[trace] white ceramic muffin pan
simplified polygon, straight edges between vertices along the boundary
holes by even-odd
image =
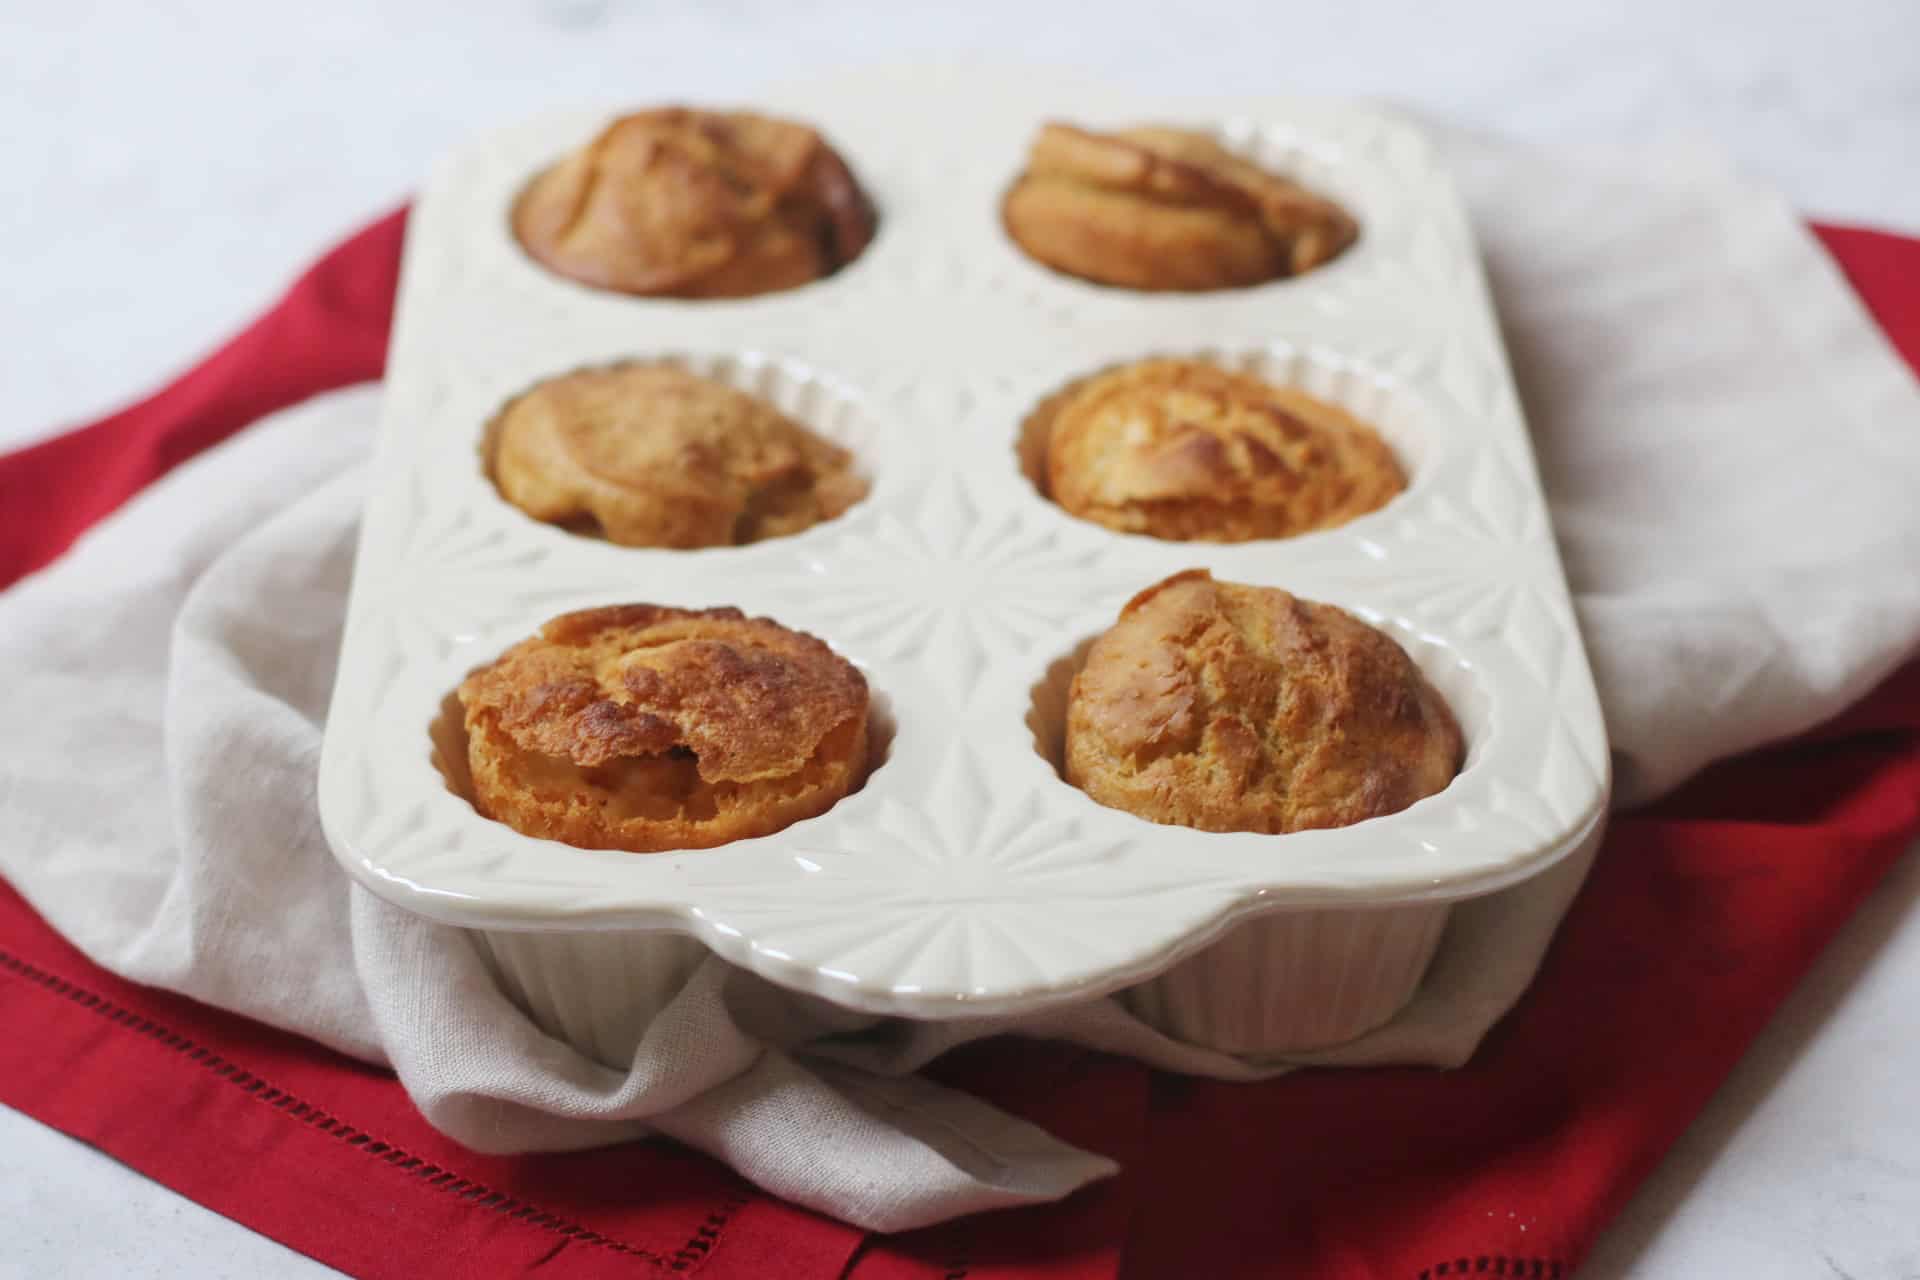
[[[643,300],[591,290],[550,274],[521,253],[508,230],[509,203],[531,175],[592,135],[611,112],[562,114],[489,135],[439,166],[412,213],[377,456],[321,769],[320,813],[342,865],[365,886],[412,911],[477,930],[509,990],[553,1031],[618,1062],[702,947],[784,985],[860,1010],[935,1019],[1016,1013],[1123,988],[1133,1009],[1175,1035],[1241,1053],[1268,1054],[1344,1040],[1388,1018],[1416,987],[1453,901],[1520,881],[1568,853],[1598,824],[1609,785],[1608,746],[1496,322],[1461,202],[1417,130],[1374,108],[1297,101],[1167,104],[972,72],[866,74],[755,104],[817,123],[848,159],[881,211],[878,238],[849,269],[807,288],[740,301]],[[449,696],[464,675],[564,610],[628,601],[737,607],[819,635],[867,672],[884,729],[884,758],[860,792],[780,834],[705,851],[638,855],[543,842],[481,817],[459,793],[459,715]],[[1143,586],[1190,566],[1344,606],[1396,636],[1450,701],[1470,744],[1465,769],[1444,793],[1359,826],[1274,837],[1164,827],[1096,804],[1057,776],[1062,710],[1076,652]],[[1068,516],[1035,490],[1019,432],[1035,403],[1070,380],[1119,361],[1201,352],[1335,401],[1381,429],[1410,471],[1410,489],[1378,513],[1299,539],[1216,546],[1119,535]],[[478,461],[483,428],[504,402],[546,376],[621,359],[672,359],[760,394],[857,453],[875,483],[870,498],[839,519],[789,539],[693,552],[624,549],[536,523],[499,499]],[[1057,275],[1025,257],[1002,231],[997,208],[1037,125],[1053,116],[1097,126],[1186,122],[1342,201],[1361,220],[1362,239],[1335,263],[1295,280],[1210,295],[1153,295],[1111,290]]]

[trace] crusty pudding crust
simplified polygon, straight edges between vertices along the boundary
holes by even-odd
[[[869,701],[865,677],[820,640],[730,608],[687,610],[637,603],[564,614],[466,679],[460,687],[476,809],[525,833],[582,846],[643,852],[702,848],[773,832],[825,811],[863,780],[867,762]]]
[[[1145,590],[1126,605],[1115,625],[1095,641],[1071,687],[1066,724],[1065,775],[1096,801],[1153,821],[1213,831],[1283,832],[1344,826],[1398,811],[1445,788],[1461,767],[1464,747],[1460,729],[1444,701],[1395,640],[1334,606],[1305,601],[1278,589],[1217,582],[1204,570],[1188,570]]]
[[[1205,134],[1159,126],[1100,133],[1057,122],[1043,126],[1030,149],[1027,167],[1003,201],[1002,217],[1009,234],[1029,255],[1051,268],[1097,283],[1148,291],[1201,291],[1250,286],[1311,270],[1337,256],[1358,238],[1357,225],[1340,206],[1236,155]]]
[[[1172,540],[1238,541],[1286,537],[1335,526],[1382,506],[1406,487],[1406,478],[1390,447],[1371,427],[1306,393],[1192,359],[1152,359],[1092,376],[1050,399],[1039,410],[1046,446],[1046,482],[1049,495],[1068,512],[1112,529]]]
[[[861,254],[875,231],[875,212],[844,160],[816,131],[804,125],[748,112],[720,112],[671,107],[629,114],[608,125],[592,142],[537,176],[516,202],[510,218],[515,236],[533,258],[560,275],[600,288],[638,295],[702,298],[747,296],[789,289],[829,275]]]

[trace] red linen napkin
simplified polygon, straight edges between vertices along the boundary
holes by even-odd
[[[875,1238],[760,1195],[708,1159],[656,1142],[559,1156],[487,1157],[464,1151],[426,1126],[391,1076],[228,1014],[122,981],[89,964],[0,884],[0,1098],[220,1212],[346,1271],[366,1276],[491,1275],[542,1267],[548,1274],[958,1278],[1289,1275],[1357,1277],[1565,1275],[1718,1084],[1814,956],[1920,828],[1920,665],[1898,674],[1841,719],[1793,743],[1724,763],[1656,807],[1619,818],[1532,991],[1462,1070],[1311,1071],[1251,1086],[1173,1078],[1075,1047],[1009,1040],[969,1046],[937,1064],[934,1073],[1123,1163],[1125,1172],[1058,1205],[986,1215],[895,1238]],[[395,214],[330,253],[254,326],[171,388],[98,424],[0,459],[0,583],[43,564],[144,484],[267,411],[380,371],[403,226]],[[1920,242],[1859,230],[1820,231],[1906,359],[1920,367]]]

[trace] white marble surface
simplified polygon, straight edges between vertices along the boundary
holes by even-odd
[[[573,99],[751,98],[755,86],[814,65],[944,52],[1060,63],[1182,90],[1289,90],[1387,95],[1435,112],[1542,142],[1705,134],[1812,213],[1920,231],[1920,11],[1917,0],[1586,0],[1549,7],[1514,0],[1296,5],[1183,2],[1176,34],[1147,0],[1092,6],[1005,0],[950,6],[757,0],[641,4],[598,0],[418,0],[406,5],[360,0],[296,7],[213,0],[117,7],[0,1],[0,171],[7,175],[0,301],[1,448],[36,438],[120,404],[191,361],[270,299],[321,244],[403,197],[431,157],[472,128]],[[1920,858],[1910,854],[1845,932],[1693,1129],[1605,1238],[1584,1275],[1920,1278],[1920,885]],[[0,1276],[322,1274],[327,1272],[8,1110],[0,1109]]]

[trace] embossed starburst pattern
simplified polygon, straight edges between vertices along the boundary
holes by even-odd
[[[1066,623],[1085,612],[1090,603],[1123,589],[1126,580],[1094,544],[1047,519],[1030,503],[982,503],[975,495],[977,481],[956,474],[939,479],[912,513],[889,514],[867,535],[845,538],[834,550],[831,587],[822,592],[818,608],[838,622],[840,632],[888,658],[920,660],[954,699],[963,702],[993,662],[1026,658],[1040,646],[1057,644]]]

